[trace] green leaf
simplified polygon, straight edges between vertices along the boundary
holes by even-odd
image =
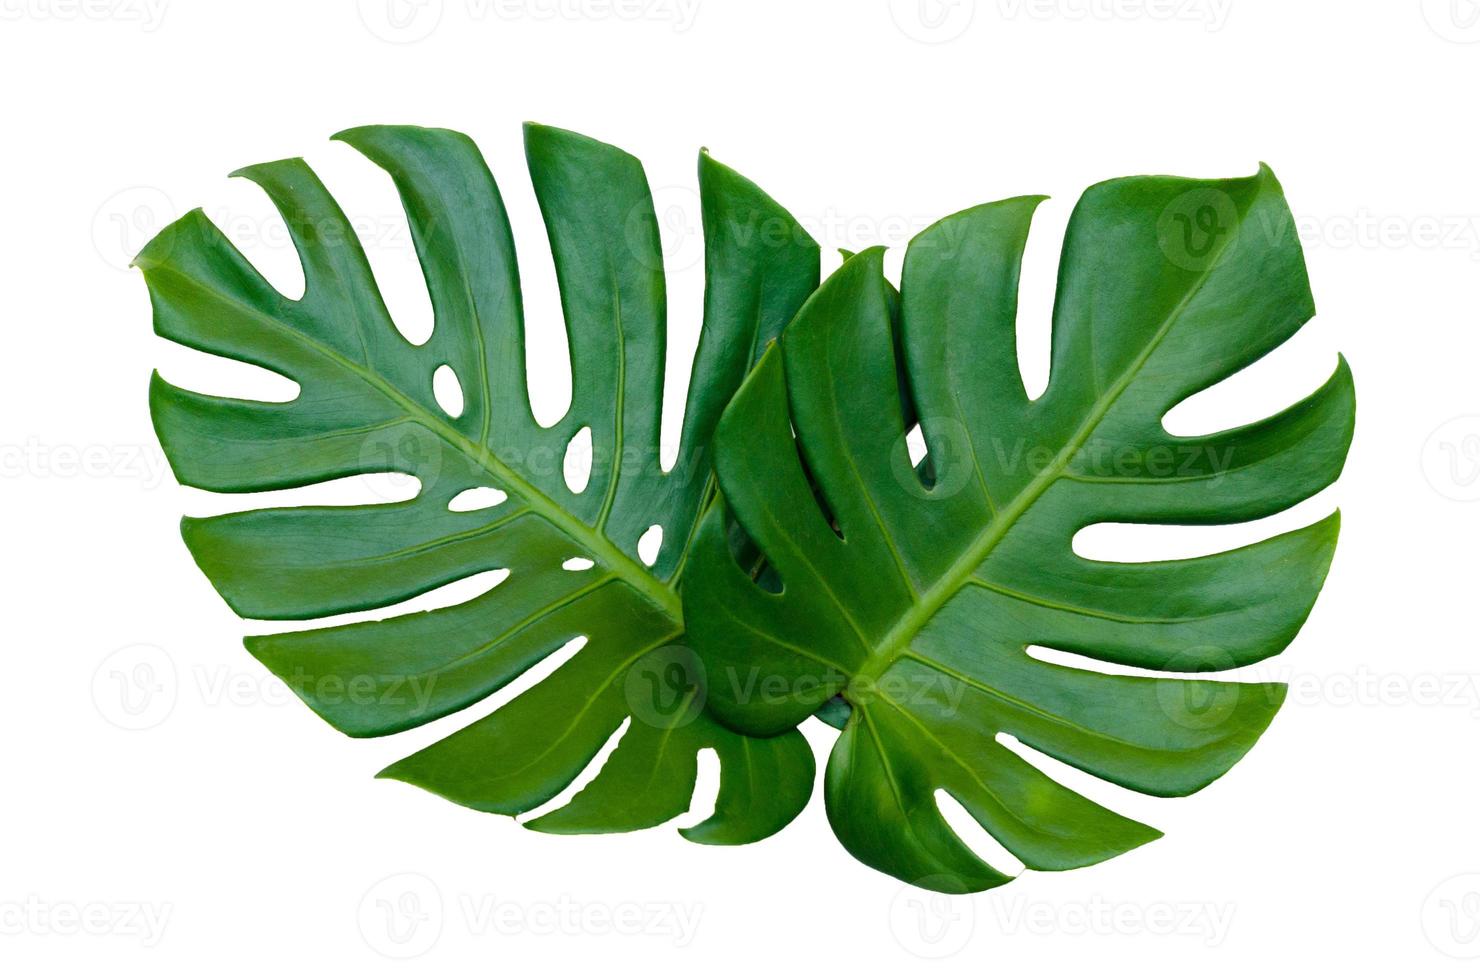
[[[723,511],[705,517],[686,584],[684,603],[706,612],[689,633],[709,673],[711,710],[752,735],[783,732],[817,709],[842,728],[825,778],[827,811],[838,838],[861,862],[938,891],[977,891],[1009,880],[967,847],[943,820],[934,793],[945,791],[1029,869],[1062,870],[1100,862],[1159,836],[1058,784],[1001,741],[1002,734],[1097,777],[1158,797],[1191,794],[1222,775],[1253,745],[1283,700],[1284,686],[1168,676],[1123,676],[1047,662],[1026,652],[1031,644],[1150,672],[1199,673],[1250,665],[1284,649],[1314,603],[1336,545],[1337,517],[1224,554],[1139,564],[1084,560],[1071,548],[1075,532],[1097,522],[1192,524],[1245,521],[1279,513],[1337,478],[1352,435],[1355,396],[1346,363],[1312,396],[1266,420],[1208,436],[1172,437],[1160,421],[1173,406],[1253,362],[1291,336],[1314,312],[1291,216],[1268,169],[1250,178],[1209,182],[1150,176],[1111,181],[1088,189],[1072,215],[1061,257],[1049,386],[1037,400],[1026,397],[1014,348],[1019,262],[1038,197],[978,206],[937,223],[910,242],[903,268],[898,365],[880,249],[858,254],[825,282],[738,393],[718,427],[716,460],[724,501],[779,580],[758,589],[728,552]],[[905,401],[917,412],[928,453],[917,471],[907,455]]]
[[[710,443],[719,413],[752,364],[818,282],[819,249],[787,212],[740,175],[701,153],[699,175],[706,250],[704,319],[676,467],[664,473],[658,459],[665,348],[665,285],[656,219],[644,171],[635,157],[572,132],[532,125],[524,131],[529,168],[553,252],[570,346],[574,393],[568,414],[548,429],[536,423],[528,400],[520,287],[512,235],[497,187],[474,143],[455,131],[371,126],[338,134],[392,176],[407,213],[434,312],[431,339],[415,347],[396,331],[347,219],[305,162],[293,158],[240,171],[267,191],[287,222],[304,269],[306,290],[298,301],[277,293],[199,211],[191,212],[151,242],[135,261],[147,278],[158,334],[193,348],[260,366],[298,382],[300,394],[286,404],[246,401],[187,392],[154,376],[149,399],[158,436],[181,484],[230,493],[305,486],[352,475],[395,470],[419,478],[419,493],[407,502],[256,510],[182,522],[194,558],[236,613],[256,620],[299,620],[380,608],[483,571],[508,569],[506,581],[460,605],[373,621],[247,638],[248,649],[334,727],[356,737],[407,730],[479,702],[567,644],[585,636],[585,645],[551,675],[506,705],[383,772],[473,808],[514,815],[541,805],[566,788],[630,716],[630,726],[601,773],[566,806],[528,824],[553,833],[618,831],[656,825],[686,810],[699,750],[715,749],[722,769],[717,812],[686,836],[711,843],[743,843],[778,831],[805,805],[814,773],[810,750],[796,731],[769,739],[737,735],[701,712],[702,680],[686,641],[677,588],[698,516],[714,495]],[[589,426],[594,460],[583,493],[566,487],[562,464],[569,441]],[[433,395],[433,374],[443,364],[455,371],[465,398],[460,414],[449,417]],[[496,507],[470,511],[449,509],[458,494],[481,486],[507,495]],[[662,527],[662,545],[651,567],[638,556],[637,541],[653,524]]]

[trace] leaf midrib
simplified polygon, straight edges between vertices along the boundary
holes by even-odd
[[[623,552],[603,534],[580,521],[547,495],[507,466],[488,448],[474,443],[382,377],[354,363],[332,348],[319,343],[289,322],[261,311],[229,295],[166,267],[158,267],[158,271],[176,276],[189,286],[208,294],[272,329],[287,333],[304,345],[360,379],[373,389],[402,408],[411,419],[451,446],[528,503],[529,509],[555,526],[635,589],[676,624],[683,622],[681,605],[676,592]],[[620,475],[613,471],[611,478],[614,484]]]
[[[1166,316],[1144,348],[1094,404],[1084,421],[1067,442],[1053,464],[1042,471],[1002,508],[980,535],[895,623],[864,660],[852,677],[875,681],[902,655],[918,633],[970,580],[974,572],[1026,512],[1050,486],[1063,476],[1068,462],[1085,443],[1138,374],[1219,265],[1216,257],[1201,273],[1179,302]],[[1226,245],[1218,250],[1220,259]]]

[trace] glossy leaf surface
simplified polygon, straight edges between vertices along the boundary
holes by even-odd
[[[181,484],[229,493],[300,487],[353,475],[393,471],[419,479],[414,500],[374,505],[273,508],[183,521],[183,535],[196,561],[235,611],[254,620],[300,620],[381,608],[482,572],[507,568],[508,578],[469,602],[385,619],[247,638],[248,649],[334,727],[356,737],[402,732],[477,703],[572,641],[586,640],[569,660],[519,697],[384,771],[464,805],[511,816],[539,806],[565,789],[625,721],[631,724],[600,774],[565,806],[529,824],[552,833],[620,831],[660,824],[688,808],[700,749],[713,748],[722,764],[717,812],[685,835],[704,842],[737,843],[765,837],[791,820],[810,794],[814,760],[799,733],[763,738],[738,735],[698,710],[703,693],[686,638],[677,588],[699,513],[713,497],[711,438],[719,414],[757,356],[817,285],[818,249],[790,216],[752,183],[703,154],[699,166],[706,272],[704,318],[676,467],[665,473],[658,456],[666,329],[663,262],[652,200],[640,162],[615,148],[567,131],[532,125],[525,132],[529,168],[555,260],[573,370],[572,406],[552,428],[535,422],[526,387],[523,311],[513,239],[498,189],[474,143],[456,132],[408,127],[366,127],[338,135],[390,174],[406,209],[434,314],[432,337],[417,347],[397,333],[347,218],[305,162],[293,158],[240,171],[267,191],[287,223],[304,269],[306,292],[296,301],[277,292],[198,210],[157,236],[138,258],[154,305],[156,333],[190,347],[267,368],[298,383],[301,393],[288,403],[265,403],[198,394],[154,377],[149,400],[159,438]],[[590,429],[590,480],[580,493],[567,486],[563,464],[570,441]],[[464,401],[456,416],[438,407],[432,377],[444,365],[455,373]],[[452,509],[453,500],[478,487],[503,495],[491,508]],[[661,546],[650,565],[639,556],[638,541],[653,525],[662,528]]]
[[[851,257],[810,300],[736,396],[718,428],[716,458],[723,498],[774,574],[759,585],[734,557],[719,510],[704,519],[686,587],[685,604],[707,612],[689,634],[708,671],[711,707],[738,729],[760,735],[784,732],[818,709],[843,728],[826,767],[826,808],[838,838],[859,860],[899,878],[943,891],[977,891],[1009,880],[963,843],[943,818],[934,794],[945,791],[1027,868],[1058,871],[1103,861],[1160,835],[1059,784],[1003,741],[1004,736],[1102,779],[1157,797],[1191,794],[1226,772],[1254,743],[1281,704],[1284,685],[1177,676],[1247,666],[1282,651],[1303,623],[1323,582],[1337,538],[1337,517],[1222,554],[1139,564],[1087,560],[1073,551],[1074,534],[1097,522],[1191,524],[1243,522],[1283,511],[1333,482],[1343,465],[1355,418],[1352,380],[1344,361],[1318,391],[1273,418],[1196,438],[1169,435],[1161,420],[1179,402],[1244,368],[1291,336],[1314,313],[1302,256],[1279,184],[1266,168],[1253,177],[1209,182],[1152,176],[1111,181],[1088,189],[1073,212],[1063,247],[1053,322],[1050,383],[1037,400],[1026,397],[1015,349],[1018,271],[1037,197],[978,206],[937,223],[911,241],[904,263],[897,327],[878,249]],[[906,452],[907,419],[918,416],[927,452],[917,467]],[[1071,667],[1028,652],[1031,645],[1087,657]],[[1094,661],[1138,668],[1142,677],[1093,670]]]

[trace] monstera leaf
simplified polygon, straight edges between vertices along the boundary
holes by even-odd
[[[1292,335],[1314,312],[1300,250],[1278,182],[1264,169],[1253,178],[1208,182],[1159,177],[1115,180],[1088,190],[1072,215],[1061,257],[1049,386],[1037,400],[1026,397],[1015,353],[1016,280],[1036,197],[983,205],[940,221],[910,242],[902,274],[897,354],[879,251],[859,253],[821,286],[738,393],[718,427],[716,460],[723,499],[761,557],[741,564],[720,508],[704,518],[685,586],[685,605],[704,612],[689,634],[707,670],[710,708],[737,728],[760,736],[786,731],[816,709],[844,725],[826,768],[826,806],[835,834],[859,860],[897,877],[943,891],[977,891],[1009,880],[964,844],[943,819],[934,794],[946,792],[1027,868],[1058,871],[1103,861],[1160,835],[1056,783],[1002,740],[1004,736],[1117,785],[1160,797],[1191,794],[1223,774],[1252,746],[1282,702],[1284,686],[1159,675],[1209,672],[1250,664],[1282,651],[1310,612],[1334,551],[1337,517],[1233,551],[1182,560],[1124,563],[1085,560],[1071,547],[1076,531],[1098,522],[1193,524],[1248,521],[1284,510],[1334,481],[1342,467],[1355,416],[1352,380],[1344,362],[1316,393],[1268,420],[1195,438],[1168,435],[1161,420],[1179,402],[1248,365]],[[1030,644],[1140,671],[1101,671],[1029,654]],[[908,456],[905,406],[918,417],[927,453],[916,467]]]
[[[135,260],[147,279],[158,334],[191,347],[264,367],[298,382],[301,392],[285,404],[198,395],[154,377],[150,397],[155,426],[179,482],[213,491],[244,492],[304,486],[356,474],[396,470],[420,479],[415,499],[381,505],[277,508],[183,521],[183,535],[196,561],[235,611],[254,620],[299,620],[384,607],[480,572],[507,568],[507,578],[470,602],[386,619],[247,638],[248,649],[336,729],[360,737],[407,730],[478,702],[572,641],[586,638],[579,651],[526,693],[383,772],[479,810],[515,815],[550,800],[573,780],[628,718],[631,723],[604,768],[569,804],[528,824],[553,833],[618,831],[655,825],[685,811],[693,791],[698,750],[712,748],[722,764],[716,814],[684,835],[707,843],[739,843],[764,837],[788,823],[809,796],[815,766],[806,743],[796,731],[772,738],[737,735],[706,716],[677,590],[699,513],[714,496],[709,444],[720,412],[752,363],[818,283],[818,248],[789,215],[751,183],[703,154],[699,166],[707,277],[702,338],[696,356],[677,466],[665,473],[659,463],[659,433],[665,342],[665,286],[655,214],[641,164],[623,151],[569,132],[532,125],[526,129],[527,160],[555,259],[573,366],[572,407],[552,428],[536,424],[527,396],[520,286],[511,234],[497,187],[472,141],[454,132],[407,127],[364,127],[338,135],[392,175],[407,212],[436,320],[429,341],[416,347],[395,330],[349,222],[309,168],[296,158],[240,171],[267,191],[287,222],[304,269],[306,292],[294,301],[275,291],[197,210],[167,229]],[[567,487],[562,465],[568,445],[586,427],[592,443],[591,474],[581,493]],[[443,365],[456,372],[465,403],[455,416],[438,407],[432,376]],[[662,545],[651,565],[639,557],[638,539],[656,525]],[[456,502],[478,487],[502,501],[471,511]]]

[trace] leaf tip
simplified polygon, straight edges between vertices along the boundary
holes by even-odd
[[[150,270],[164,265],[173,249],[175,236],[188,224],[200,222],[209,225],[210,221],[201,207],[195,207],[161,229],[133,256],[129,263],[129,268],[139,268],[146,276]]]
[[[1337,352],[1337,365],[1333,373],[1332,377],[1341,381],[1349,386],[1353,383],[1352,371],[1349,362],[1342,353]]]
[[[261,183],[263,178],[268,176],[267,171],[271,168],[278,168],[284,165],[293,166],[307,167],[306,161],[301,157],[289,157],[280,160],[247,165],[238,168],[227,174],[228,178],[244,178],[257,183]]]
[[[1251,181],[1254,185],[1262,190],[1269,190],[1283,197],[1283,187],[1271,166],[1267,162],[1260,160],[1257,170]]]
[[[420,783],[407,771],[404,765],[408,760],[401,759],[386,766],[374,774],[374,779],[402,782],[422,788]]]
[[[724,834],[712,818],[692,826],[677,828],[677,833],[690,843],[706,845],[736,845],[753,842]]]
[[[1341,513],[1339,507],[1325,517],[1307,526],[1304,531],[1309,533],[1319,543],[1323,551],[1329,552],[1334,549],[1341,525]],[[1303,532],[1298,530],[1291,534],[1299,534]],[[1327,565],[1330,560],[1328,554]]]
[[[563,807],[526,821],[517,821],[522,828],[535,832],[551,835],[567,836],[601,832],[600,828],[595,828],[569,821],[560,817]]]
[[[330,141],[341,142],[354,146],[356,140],[362,136],[366,131],[376,128],[372,126],[358,126],[356,127],[349,127],[335,132],[329,137]]]
[[[522,123],[522,131],[526,142],[554,140],[565,138],[571,138],[583,140],[590,140],[591,138],[571,130],[532,120],[527,120]]]
[[[1332,514],[1325,520],[1329,521],[1333,529],[1339,529],[1341,522],[1341,512],[1339,508],[1332,511]]]

